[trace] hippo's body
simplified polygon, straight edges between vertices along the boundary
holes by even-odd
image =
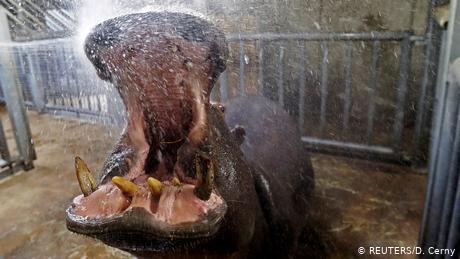
[[[237,142],[241,143],[241,148],[247,161],[254,170],[254,181],[263,212],[270,229],[269,234],[273,241],[272,246],[276,247],[275,252],[283,251],[284,252],[295,249],[298,238],[305,226],[310,202],[310,197],[314,187],[314,174],[309,155],[306,151],[301,141],[301,135],[297,125],[291,116],[278,105],[266,98],[259,96],[251,96],[249,97],[239,97],[230,101],[225,104],[225,121],[233,130]],[[281,253],[276,256],[282,257]],[[241,128],[245,130],[239,132]]]
[[[67,211],[67,226],[72,231],[99,239],[108,244],[140,256],[164,258],[236,258],[287,257],[294,246],[306,214],[307,202],[303,185],[308,189],[312,186],[294,170],[284,175],[279,175],[253,161],[249,165],[244,158],[253,159],[250,154],[241,152],[236,134],[232,134],[224,120],[224,114],[217,108],[209,103],[209,94],[220,72],[224,70],[228,51],[223,34],[208,22],[184,13],[150,12],[126,15],[108,20],[96,26],[88,36],[85,45],[85,51],[101,78],[110,82],[118,89],[127,109],[128,121],[120,140],[95,178],[81,159],[76,158],[76,172],[83,195],[77,196]],[[277,131],[274,137],[281,138],[282,131]]]

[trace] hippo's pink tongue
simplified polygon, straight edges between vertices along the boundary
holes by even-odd
[[[82,194],[74,199],[74,211],[76,215],[85,217],[98,219],[111,217],[125,212],[134,207],[142,207],[152,215],[152,218],[166,223],[172,225],[189,222],[196,222],[203,216],[223,203],[222,198],[217,194],[213,192],[209,200],[205,201],[198,199],[193,192],[194,186],[190,184],[178,185],[174,185],[169,182],[163,182],[160,195],[152,193],[146,185],[140,185],[137,192],[134,196],[130,197],[116,186],[112,183],[104,184],[91,194],[85,198]]]
[[[217,195],[213,193],[208,201],[201,200],[195,196],[193,192],[194,186],[192,185],[184,185],[179,187],[173,186],[166,186],[163,190],[160,198],[156,215],[157,219],[164,221],[171,225],[188,222],[196,222],[203,215],[207,214],[211,210],[222,204],[222,199]]]

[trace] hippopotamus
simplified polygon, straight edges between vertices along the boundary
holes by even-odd
[[[85,52],[100,78],[109,82],[118,90],[126,109],[127,123],[118,141],[104,163],[101,170],[93,174],[80,157],[75,158],[76,173],[82,194],[74,198],[66,212],[66,222],[69,230],[98,239],[109,245],[142,257],[175,258],[255,258],[280,254],[286,258],[294,247],[298,228],[302,226],[307,200],[302,197],[304,190],[298,186],[305,182],[301,176],[291,177],[257,172],[268,168],[252,167],[239,147],[244,129],[231,131],[225,122],[223,108],[208,101],[210,93],[220,73],[225,70],[228,49],[224,34],[208,21],[190,14],[170,12],[147,12],[130,14],[109,19],[95,26],[86,38],[84,45]],[[282,212],[276,207],[283,200],[292,207],[283,206]]]

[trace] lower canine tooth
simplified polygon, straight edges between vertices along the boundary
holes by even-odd
[[[162,183],[158,180],[152,177],[149,177],[147,180],[147,182],[153,194],[158,196],[161,195],[161,191],[163,186],[162,187]]]
[[[177,177],[173,177],[170,181],[171,184],[175,186],[179,186],[181,185],[180,181]]]
[[[97,186],[96,181],[92,175],[89,169],[86,164],[79,156],[75,157],[75,164],[76,174],[79,184],[80,188],[82,192],[85,197],[89,195],[96,190]]]
[[[198,156],[195,160],[195,164],[197,180],[197,184],[194,189],[194,194],[200,199],[206,201],[210,198],[212,191],[214,183],[214,167],[212,161],[207,159],[203,160],[206,162],[206,170],[201,170],[203,169],[201,165],[201,160]]]
[[[139,189],[136,184],[122,177],[116,176],[112,178],[112,182],[126,195],[131,197],[136,195],[139,191]]]

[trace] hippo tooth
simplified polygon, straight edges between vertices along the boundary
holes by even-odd
[[[139,191],[139,189],[136,184],[124,178],[119,176],[116,176],[112,178],[112,183],[113,183],[126,195],[130,197],[132,197],[136,195]]]
[[[173,177],[170,181],[171,184],[175,186],[180,186],[181,184],[180,180],[176,177]]]
[[[79,156],[75,157],[75,164],[76,174],[79,184],[80,188],[82,192],[85,197],[89,195],[94,191],[96,190],[97,186],[96,181],[92,175],[87,165]]]
[[[214,183],[214,168],[213,164],[211,160],[205,158],[206,163],[207,167],[205,171],[202,170],[201,165],[201,161],[198,156],[195,160],[196,173],[197,179],[197,184],[194,189],[194,194],[200,199],[205,201],[209,199],[210,198]]]
[[[147,180],[147,182],[153,194],[158,196],[161,195],[161,191],[163,186],[161,182],[155,178],[151,177],[150,176]]]

